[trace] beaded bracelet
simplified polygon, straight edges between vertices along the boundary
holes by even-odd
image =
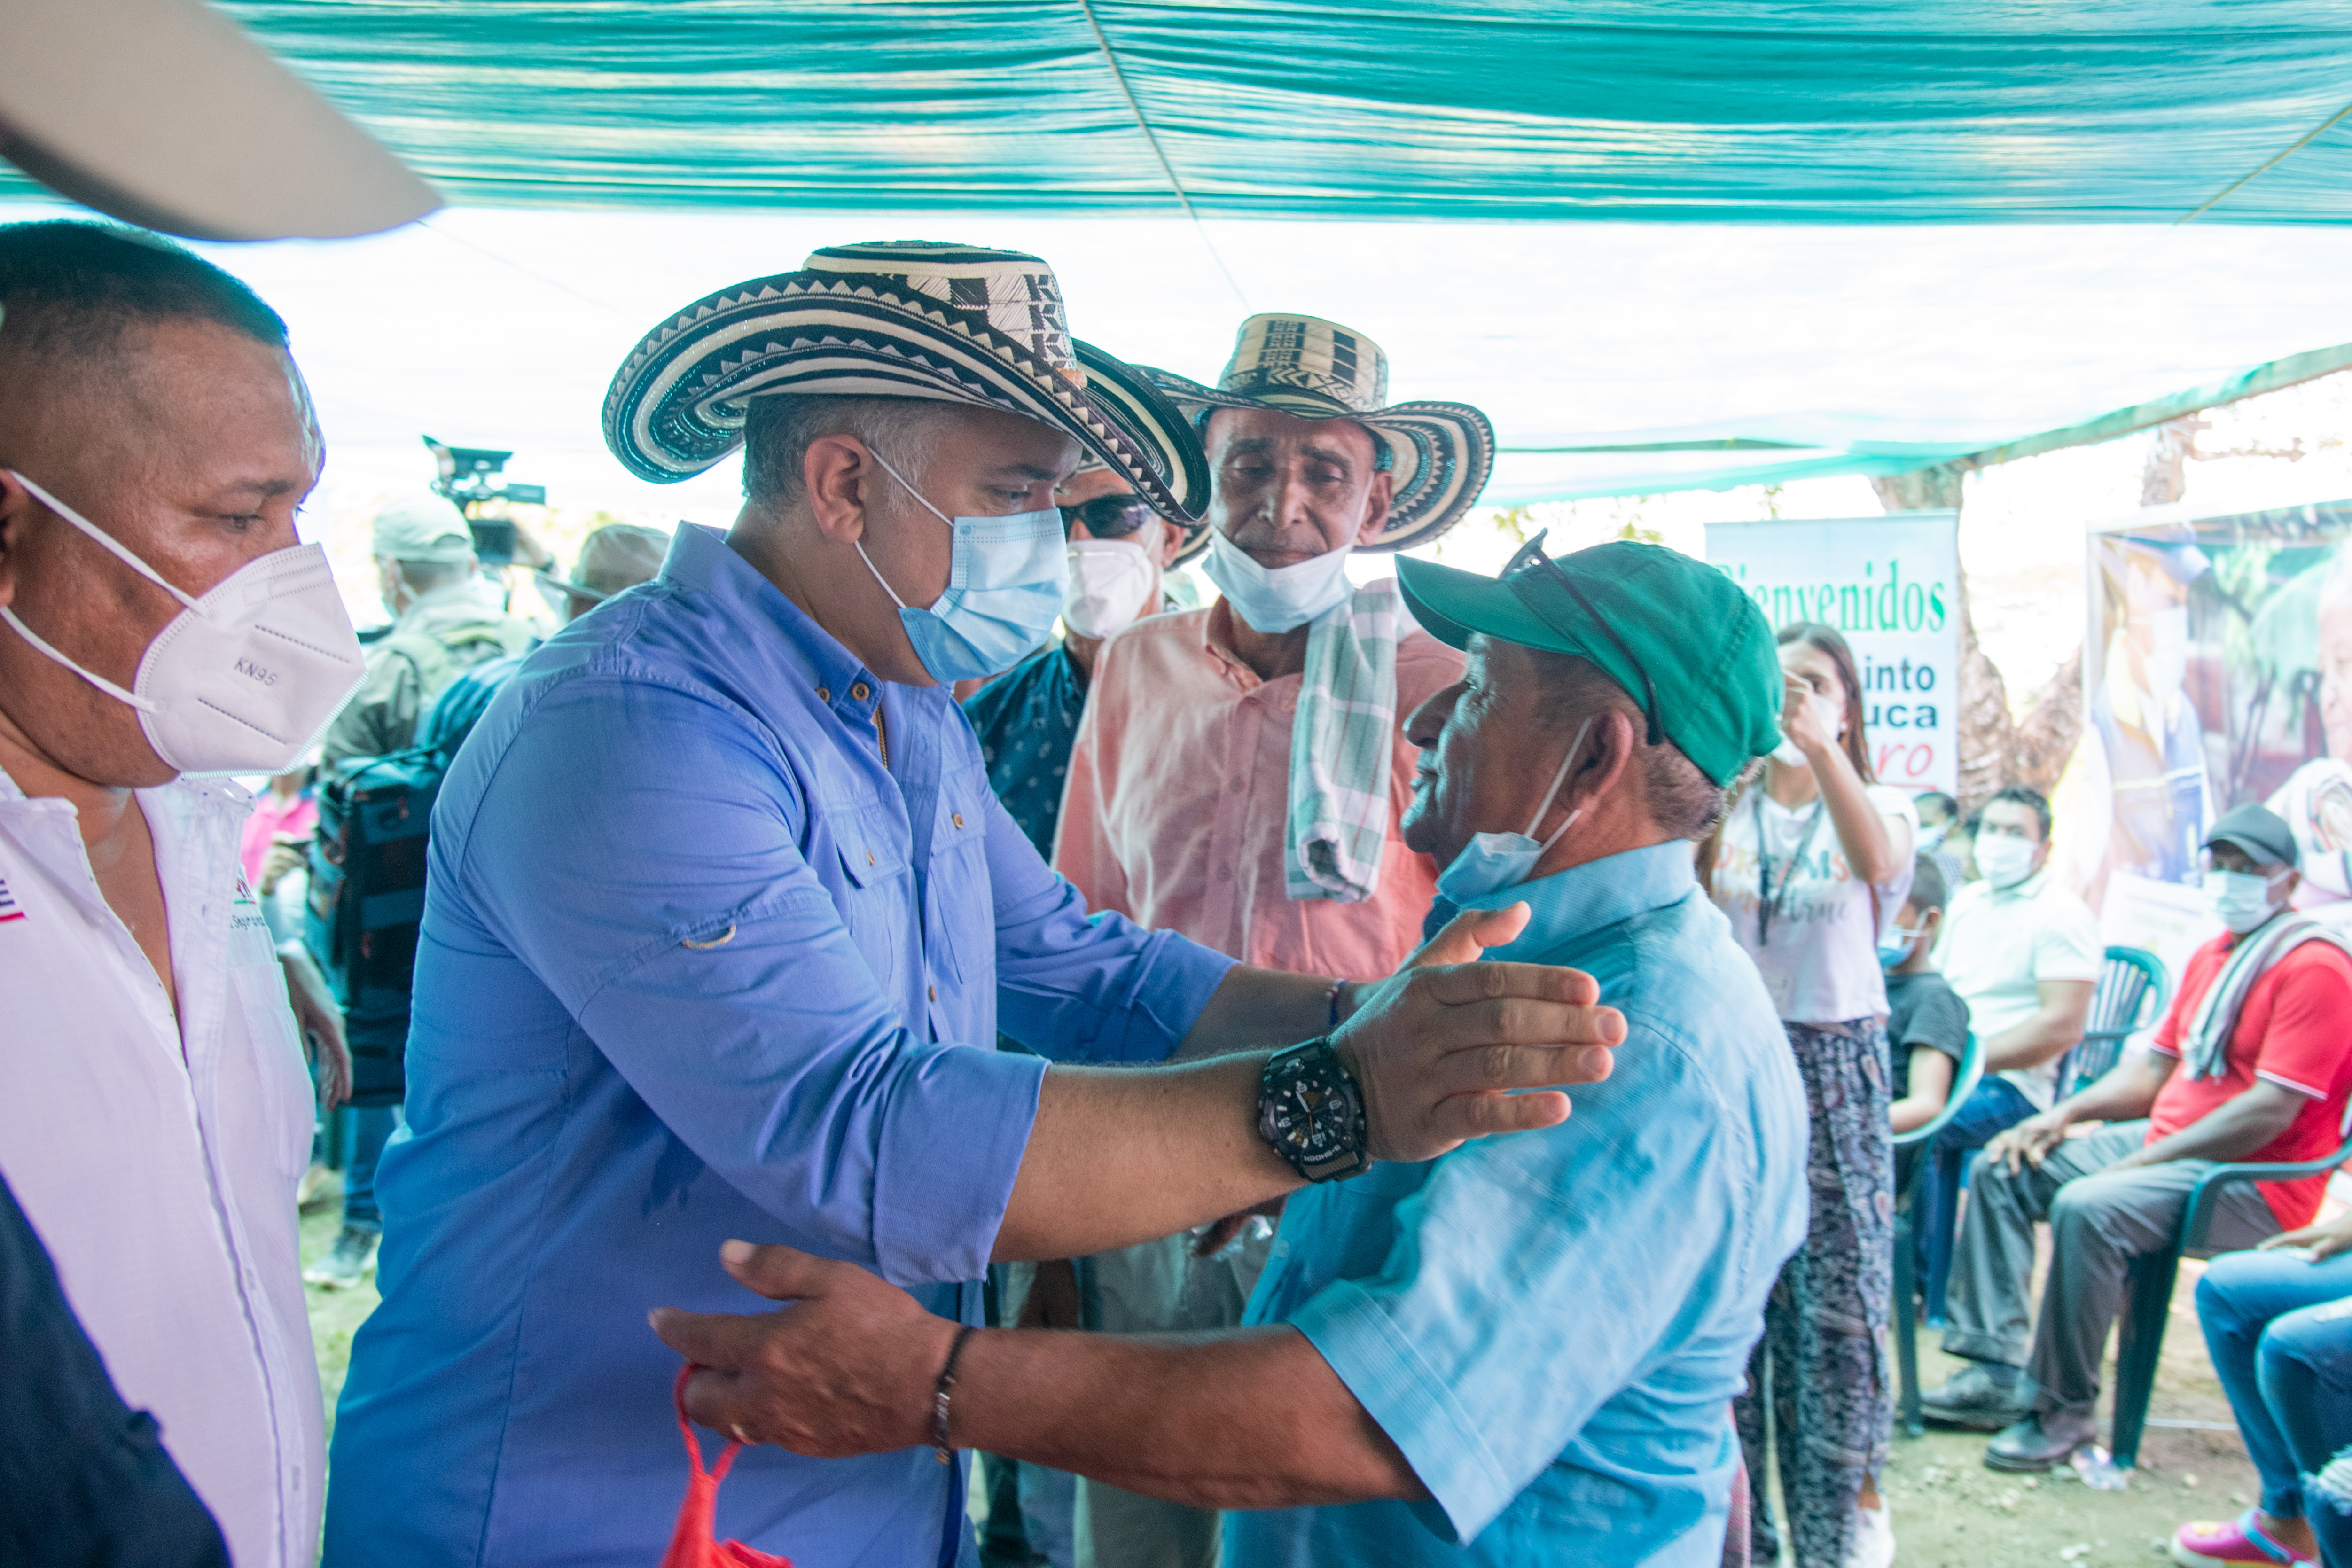
[[[959,1359],[967,1341],[977,1331],[969,1325],[960,1328],[935,1386],[932,1428],[933,1442],[937,1458],[943,1465],[952,1463],[954,1456],[949,1424],[950,1396]]]

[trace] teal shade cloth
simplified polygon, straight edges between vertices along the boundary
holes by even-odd
[[[1828,222],[2174,221],[2199,209],[2352,103],[2352,30],[2341,7],[2320,0],[2113,0],[2087,6],[2020,5],[1999,0],[1630,0],[1217,4],[1138,0],[869,0],[760,6],[731,0],[589,5],[542,0],[231,0],[220,6],[457,203],[656,207],[873,207],[1444,219],[1583,217]],[[2212,205],[2210,217],[2234,221],[2342,223],[2352,211],[2352,121],[2345,121]]]

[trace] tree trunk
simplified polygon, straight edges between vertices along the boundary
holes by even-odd
[[[1974,810],[2008,779],[2016,737],[2002,674],[1980,649],[1974,629],[1965,571],[1956,588],[1959,660],[1958,796],[1964,814]],[[1948,465],[1901,475],[1872,478],[1872,486],[1887,513],[1937,509],[1960,510],[1963,497],[1963,469]]]

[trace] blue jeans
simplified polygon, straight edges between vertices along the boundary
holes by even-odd
[[[2261,1510],[2275,1518],[2305,1516],[2303,1478],[2319,1471],[2352,1440],[2352,1252],[2313,1264],[2288,1253],[2247,1251],[2213,1258],[2196,1291],[2199,1314],[2211,1361],[2261,1480]],[[2328,1542],[2333,1536],[2352,1539],[2352,1521],[2325,1504],[2307,1511],[2332,1563],[2352,1563],[2352,1557]]]
[[[383,1148],[399,1124],[400,1107],[394,1105],[365,1107],[348,1107],[338,1113],[346,1119],[346,1143],[348,1151],[343,1216],[344,1224],[381,1229],[382,1219],[374,1191],[377,1168]]]
[[[1964,1173],[1950,1194],[1943,1192],[1948,1165],[1962,1174],[1968,1169],[1967,1155],[1990,1142],[1992,1138],[2036,1112],[2033,1103],[2007,1079],[1986,1075],[1936,1138],[1919,1155],[1927,1166],[1917,1174],[1913,1215],[1916,1277],[1925,1288],[1927,1322],[1942,1327],[1952,1237],[1941,1219],[1957,1202],[1958,1187],[1966,1186]],[[1945,1250],[1939,1259],[1934,1249],[1939,1235]]]

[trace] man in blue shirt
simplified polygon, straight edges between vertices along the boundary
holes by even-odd
[[[1611,1080],[1580,1092],[1565,1126],[1475,1144],[1294,1196],[1243,1330],[1180,1340],[997,1332],[965,1339],[949,1412],[954,1440],[1192,1503],[1244,1511],[1225,1521],[1228,1565],[1716,1563],[1739,1452],[1729,1417],[1772,1281],[1804,1236],[1807,1124],[1802,1089],[1763,985],[1693,875],[1691,841],[1708,831],[1755,753],[1774,745],[1780,685],[1770,631],[1752,604],[1712,568],[1655,547],[1616,542],[1551,562],[1538,543],[1499,580],[1402,559],[1403,595],[1424,627],[1469,653],[1465,675],[1412,716],[1406,732],[1427,753],[1405,835],[1448,867],[1439,885],[1455,904],[1526,923],[1504,956],[1588,969],[1631,1024]],[[664,1338],[716,1371],[697,1375],[688,1407],[793,1448],[841,1453],[910,1442],[926,1416],[923,1373],[958,1332],[866,1275],[777,1249],[739,1250],[736,1276],[793,1305],[763,1320],[663,1313]]]
[[[1186,426],[1136,372],[1066,335],[1052,275],[1033,256],[909,243],[821,250],[803,269],[727,289],[673,317],[625,361],[606,402],[607,443],[639,474],[680,478],[747,443],[747,503],[731,534],[684,525],[659,577],[559,632],[496,696],[451,767],[436,804],[409,1049],[408,1131],[383,1160],[383,1304],[357,1336],[336,1427],[325,1558],[332,1564],[651,1564],[659,1559],[688,1476],[669,1405],[679,1360],[646,1327],[656,1304],[740,1312],[758,1299],[720,1270],[723,1240],[787,1241],[915,1290],[926,1310],[972,1322],[988,1260],[1064,1257],[1126,1244],[1243,1209],[1369,1157],[1430,1157],[1468,1135],[1556,1123],[1566,1097],[1496,1092],[1598,1077],[1623,1025],[1585,977],[1526,965],[1466,965],[1360,985],[1245,969],[1180,939],[1089,914],[997,807],[949,683],[1032,645],[1059,600],[1063,542],[1049,497],[1087,448],[1172,514],[1198,512],[1207,475]],[[719,1531],[813,1567],[971,1563],[962,1470],[917,1448],[832,1463],[764,1448],[744,1455],[718,1501]],[[1123,1065],[1223,1050],[1244,1053],[1157,1071],[1071,1068],[992,1050],[1000,1009],[1009,1028],[1062,1061]]]

